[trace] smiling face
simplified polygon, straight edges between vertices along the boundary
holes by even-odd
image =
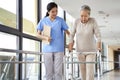
[[[81,10],[80,13],[80,18],[82,23],[87,23],[88,21],[90,16],[90,12],[87,10]]]
[[[54,19],[56,18],[58,11],[57,7],[52,8],[48,13],[50,15],[48,16]]]

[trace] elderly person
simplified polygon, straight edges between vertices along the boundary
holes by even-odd
[[[74,41],[74,37],[76,33],[76,41],[75,39],[76,47],[76,51],[79,52],[96,52],[97,50],[101,50],[101,35],[97,24],[95,19],[90,17],[90,12],[91,10],[89,6],[85,5],[84,4],[81,8],[80,13],[80,18],[76,19],[73,27],[71,31],[70,41],[69,46],[69,51],[72,51]],[[80,69],[82,80],[94,80],[94,64],[92,63],[93,64],[87,63],[89,64],[85,63],[87,64],[80,64]],[[80,53],[79,55],[78,53],[78,58],[80,62],[94,62],[96,58],[96,54],[91,54],[93,53],[86,54]]]

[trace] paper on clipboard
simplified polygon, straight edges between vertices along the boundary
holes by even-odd
[[[46,25],[45,24],[43,30],[42,34],[45,36],[52,37],[50,35],[51,31],[51,27]],[[42,42],[46,44],[50,44],[51,43],[45,40],[42,40]]]

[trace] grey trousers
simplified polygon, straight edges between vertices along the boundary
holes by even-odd
[[[88,63],[86,64],[80,64],[80,71],[82,79],[83,80],[94,80],[94,65],[96,64],[92,63]],[[79,61],[82,62],[94,62],[96,58],[96,54],[86,54],[88,55],[83,54],[79,54],[78,57]]]
[[[59,52],[55,53],[44,53],[44,60],[45,64],[46,76],[46,80],[62,80],[63,72],[62,73],[63,67],[63,60],[64,52]]]

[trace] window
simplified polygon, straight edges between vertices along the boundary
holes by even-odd
[[[27,63],[28,64],[23,64],[23,79],[28,78],[26,79],[33,80],[38,80],[39,72],[39,63]],[[39,52],[40,50],[39,42],[37,41],[32,40],[24,38],[23,39],[23,50],[28,51],[32,51]],[[32,61],[30,62],[37,61],[37,62],[41,59],[39,59],[40,55],[28,54],[24,54],[23,57],[23,61]]]
[[[14,63],[9,63],[11,64],[7,63],[2,64],[4,63],[0,63],[0,75],[3,75],[1,76],[0,77],[1,79],[5,80],[9,79],[10,80],[14,80],[15,79],[17,75],[14,73],[17,73],[18,72],[16,68],[18,68],[16,66],[18,65]],[[17,37],[16,36],[5,33],[0,32],[0,48],[12,49],[16,49],[16,43]],[[0,61],[11,61],[9,62],[14,61],[16,61],[17,57],[17,54],[16,53],[6,52],[0,52]]]
[[[59,5],[58,8],[58,16],[62,18],[64,18],[63,11],[63,10]]]
[[[0,0],[0,24],[1,24],[14,28],[16,28],[16,0],[11,0],[13,1],[9,0]]]
[[[36,8],[37,4],[37,0],[21,0],[23,1],[17,0],[11,0],[13,1],[5,0],[0,0],[0,15],[3,15],[1,16],[0,17],[0,25],[1,23],[0,27],[3,27],[1,28],[0,29],[0,48],[12,49],[17,50],[23,50],[39,52],[40,50],[40,43],[37,38],[36,38],[33,36],[31,36],[36,34],[36,30],[37,20],[36,21],[37,16],[36,14],[37,10]],[[5,80],[9,79],[11,80],[26,79],[26,78],[30,80],[38,80],[38,75],[39,77],[41,73],[40,68],[41,67],[39,63],[28,63],[25,65],[24,63],[20,64],[15,62],[16,63],[9,63],[10,66],[6,68],[5,66],[8,65],[7,63],[3,63],[5,64],[4,66],[1,62],[0,65],[0,75],[4,75],[9,74],[5,77],[3,77],[1,78]],[[21,54],[8,52],[0,52],[0,61],[19,61],[17,62],[22,61],[38,61],[40,60],[40,56],[38,55],[30,54],[24,55],[26,54]],[[23,16],[19,16],[22,17],[23,17],[23,23],[22,27],[21,24],[17,26],[20,26],[20,32],[19,30],[15,30],[17,29],[16,26],[17,23],[16,22],[16,1],[18,1],[19,7],[17,6],[20,9],[21,5],[24,5],[23,6],[22,12],[20,11],[21,14],[23,11]],[[8,71],[4,72],[3,71],[5,67],[7,70]],[[29,35],[24,34],[22,33],[26,33]],[[1,59],[4,57],[5,57],[5,59]],[[8,28],[8,27],[12,27],[13,28]],[[23,27],[23,31],[21,31],[22,29]],[[21,21],[21,19],[18,20]],[[5,32],[7,33],[2,33]],[[28,38],[23,38],[26,37]],[[22,2],[22,4],[20,3]],[[18,42],[19,40],[19,44]],[[2,65],[2,69],[1,67]],[[9,71],[8,69],[9,67]],[[2,31],[4,32],[1,32]],[[28,39],[29,38],[31,39]],[[33,39],[35,40],[32,40]]]
[[[36,0],[23,0],[23,32],[31,35],[35,35],[36,33],[36,22],[37,24],[36,20],[36,16],[35,18],[36,14],[36,3],[37,5]]]
[[[0,48],[14,49],[16,49],[16,39],[17,37],[16,36],[5,33],[0,32]]]

